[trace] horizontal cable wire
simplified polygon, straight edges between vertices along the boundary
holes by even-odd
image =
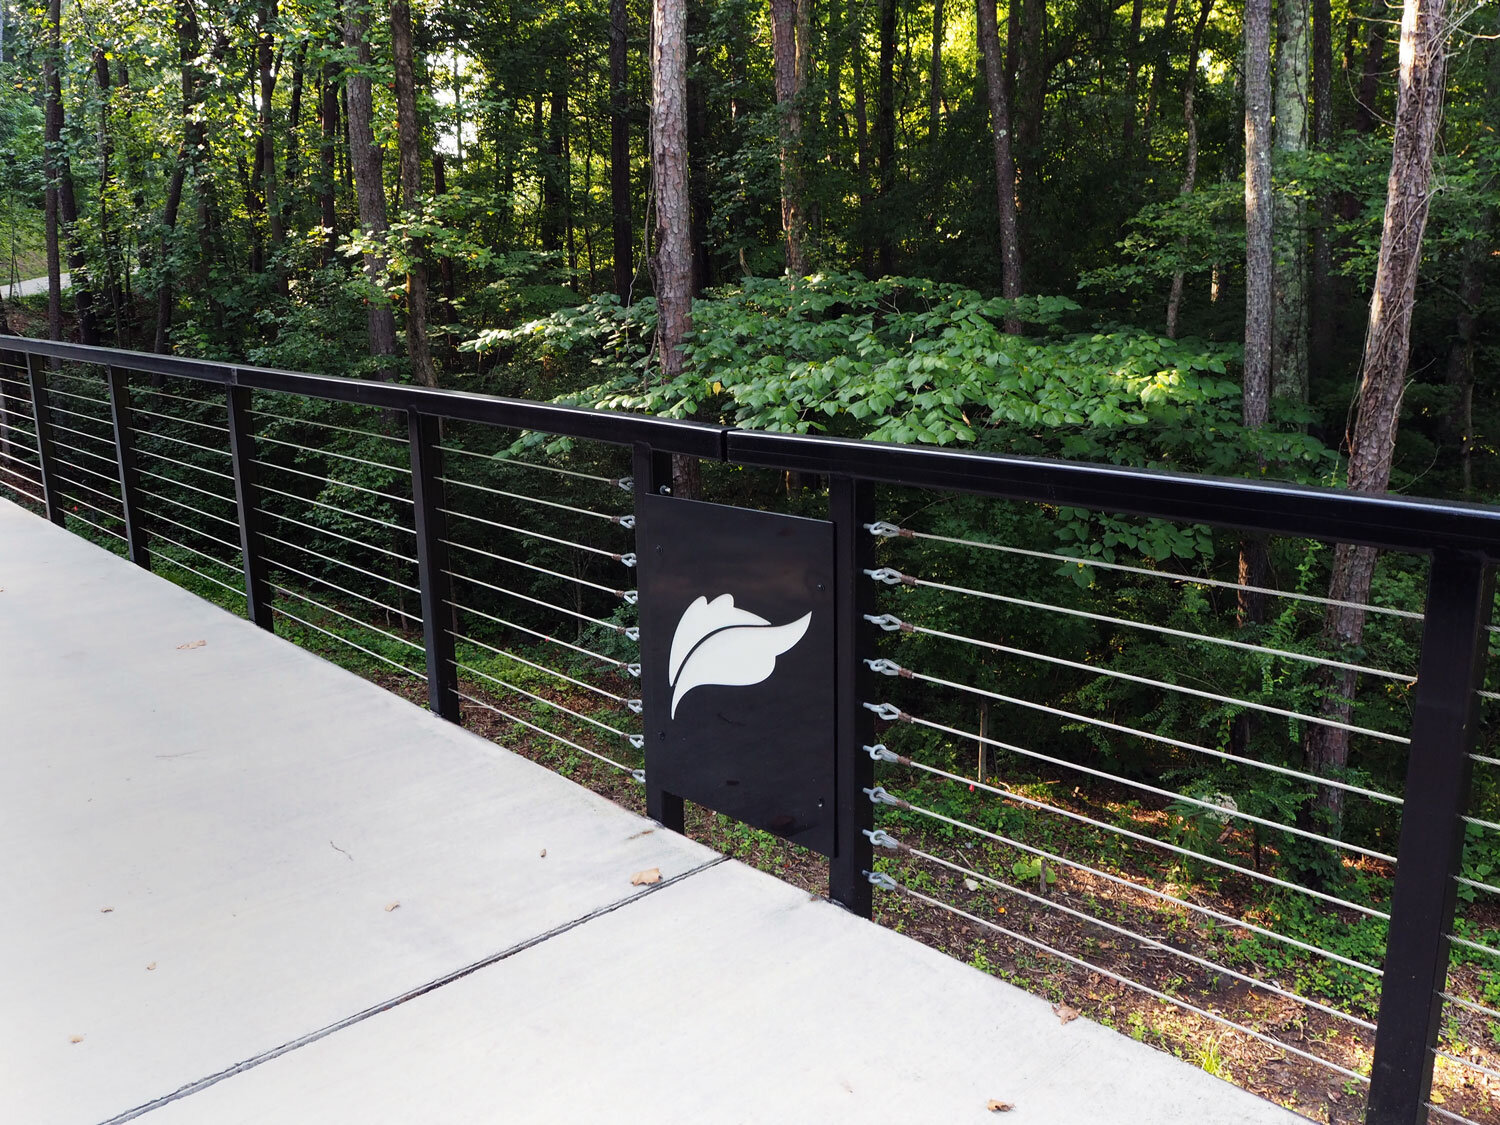
[[[460,690],[454,690],[459,697],[551,739],[614,767],[626,773],[636,774],[634,769],[607,756],[512,714],[494,705],[470,695]]]
[[[1470,754],[1469,757],[1474,761],[1486,764],[1500,766],[1500,758],[1496,758],[1478,754]]]
[[[1446,1119],[1465,1125],[1478,1125],[1480,1123],[1427,1101],[1422,1107]]]
[[[58,473],[59,483],[70,487],[81,488],[94,495],[118,505],[122,502],[118,494],[103,491],[81,480],[71,479],[64,473]],[[78,471],[87,472],[89,471],[57,457],[56,464]],[[100,474],[94,474],[97,478]]]
[[[158,555],[153,557],[188,571],[243,598],[246,596],[244,589],[231,585],[201,571],[169,555]]]
[[[113,425],[111,418],[101,418],[97,416],[84,413],[61,406],[55,403],[49,403],[49,412],[64,415],[93,424],[97,424],[112,431]]]
[[[94,451],[69,444],[58,440],[54,437],[51,444],[58,448],[65,449],[83,456],[92,458],[117,469],[117,461],[112,457],[107,457]]]
[[[241,549],[239,544],[218,538],[200,529],[142,507],[141,512],[153,521],[161,521],[197,535],[202,538],[238,553]],[[152,535],[157,533],[152,529]]]
[[[1180,801],[1224,817],[1253,823],[1394,865],[1397,857],[1324,836],[1296,826],[1277,822],[1180,793],[1123,777],[1092,767],[998,740],[946,727],[936,723],[918,720],[912,715],[910,721],[1033,759],[1046,762],[1058,767],[1083,773],[1174,801]],[[991,693],[980,693],[1005,702],[1024,702]],[[947,681],[931,678],[933,682],[956,686]]]
[[[268,517],[294,524],[308,530],[335,538],[351,544],[361,546],[415,566],[419,564],[416,559],[341,533],[317,526],[289,516],[258,508],[255,510]]]
[[[58,395],[71,399],[98,405],[107,409],[111,408],[111,403],[106,399],[97,398],[63,390],[55,386],[48,386],[46,390],[49,396]],[[109,423],[111,419],[96,419]],[[92,415],[80,415],[85,417],[96,418]]]
[[[421,625],[422,621],[420,616],[397,608],[363,594],[348,589],[322,577],[309,574],[283,561],[277,560],[273,565],[278,569],[292,573],[306,580],[313,581],[340,593],[350,596],[405,619]]]
[[[441,481],[446,484],[453,484],[531,504],[535,504],[585,515],[613,523],[618,523],[620,517],[611,514],[532,496],[527,496],[490,487],[472,484],[446,477],[440,477]]]
[[[425,647],[397,634],[387,631],[318,601],[305,594],[271,581],[272,588],[282,593],[295,597],[304,602],[349,621],[360,627],[399,643],[425,654]]]
[[[492,653],[532,668],[592,692],[621,704],[625,704],[629,702],[626,698],[532,661],[450,629],[450,633],[456,641],[461,641],[484,649]]]
[[[13,395],[7,392],[0,391],[0,398],[24,406],[26,412],[25,416],[28,420],[32,418],[31,410],[33,405],[29,398]],[[5,409],[10,410],[14,409],[12,406]]]
[[[510,564],[563,580],[621,597],[625,596],[625,591],[613,588],[599,583],[569,575],[451,540],[444,539],[440,541],[451,547],[466,551],[504,563]]]
[[[1454,876],[1455,881],[1461,884],[1477,890],[1481,890],[1491,894],[1500,895],[1500,886],[1493,885],[1461,876]]]
[[[157,397],[178,401],[197,407],[210,407],[227,411],[229,405],[224,401],[218,401],[212,398],[195,398],[163,391],[150,385],[139,384],[131,387],[131,393],[148,393]]]
[[[1447,938],[1452,943],[1463,946],[1472,950],[1490,955],[1495,958],[1500,959],[1500,950],[1487,945],[1451,934]]]
[[[1439,1048],[1434,1048],[1433,1052],[1435,1056],[1443,1058],[1453,1063],[1495,1079],[1500,1079],[1500,1071],[1495,1070],[1447,1052]]]
[[[426,682],[425,672],[421,673],[326,629],[312,623],[286,610],[277,603],[271,602],[272,611],[325,635],[349,647],[353,648],[387,664],[421,681]]]
[[[173,539],[153,529],[151,533],[152,540],[159,540],[182,550],[187,551],[204,559],[237,573],[241,572],[241,565],[218,558],[198,549]]]
[[[366,522],[415,536],[414,530],[395,523],[362,513],[272,487],[258,481],[255,487],[259,490],[365,521]]]
[[[305,452],[318,457],[329,457],[388,471],[410,473],[410,467],[374,461],[348,454],[331,450],[314,448],[257,433],[255,440]]]
[[[237,504],[236,498],[208,490],[184,481],[137,467],[137,473],[142,476],[149,477],[175,486],[180,487],[227,504],[233,507]]]
[[[68,426],[54,420],[49,422],[49,429],[58,430],[91,440],[114,449],[114,442],[112,437],[104,437]]]
[[[67,513],[68,518],[78,520],[99,533],[109,536],[124,543],[128,542],[123,534],[104,526],[93,520],[85,517],[75,510]]]
[[[898,847],[909,854],[987,883],[1000,889],[1123,937],[1176,956],[1210,972],[1227,976],[1248,985],[1306,1006],[1369,1031],[1376,1031],[1376,1024],[1256,977],[1236,970],[1056,901],[914,847],[898,844]]]
[[[621,555],[596,547],[555,537],[544,533],[510,525],[465,513],[444,508],[439,510],[447,515],[475,522],[501,530],[515,533],[524,536],[540,539],[618,560]]]
[[[93,478],[107,482],[118,489],[119,485],[119,480],[117,475],[105,473],[91,467],[79,464],[54,454],[54,460],[57,464],[67,466],[79,472],[85,473]],[[111,497],[118,500],[118,494]]]
[[[0,486],[25,497],[40,505],[45,505],[44,498],[16,484],[1,478],[0,479]]]
[[[80,497],[75,495],[62,497],[70,503],[80,505],[93,511],[104,517],[123,523],[123,517],[119,514],[107,511]]]
[[[491,584],[455,571],[449,571],[453,578],[475,585],[546,608],[550,609],[622,634],[627,627],[622,626],[518,592]]]
[[[526,462],[515,459],[475,453],[471,451],[441,445],[437,448],[445,453],[455,453],[495,464],[520,467],[609,484],[617,484],[619,479],[572,470]]]
[[[1268,1044],[1274,1048],[1294,1054],[1354,1080],[1368,1084],[1369,1078],[1308,1052],[1236,1023],[1228,1018],[1197,1006],[1029,937],[912,889],[893,879],[892,884],[900,891],[920,901],[952,913],[1066,961],[1089,972],[1096,973]]]
[[[1415,683],[1416,678],[1402,673],[1339,661],[1328,658],[1213,636],[1026,599],[953,585],[920,578],[887,568],[887,573],[894,575],[893,581],[908,585],[937,589],[1070,616],[1196,641],[1348,671],[1367,674],[1406,683]]]
[[[875,529],[879,524],[865,526],[877,538],[918,538],[1061,562],[1070,565],[1093,567],[1195,585],[1266,594],[1271,596],[1417,620],[1424,619],[1421,613],[1329,598],[1290,591],[1194,576],[1184,575],[1092,559],[945,536],[897,527],[889,531]]]
[[[173,423],[190,425],[213,432],[225,434],[229,433],[227,426],[215,425],[180,416],[164,414],[133,405],[129,408],[132,413],[136,413]]]
[[[1004,798],[1173,853],[1241,874],[1258,881],[1299,893],[1388,922],[1390,914],[1285,880],[1122,827],[1111,825],[1065,808],[1044,802],[974,779],[961,776],[903,756],[900,763]],[[985,830],[895,797],[898,806],[982,835],[992,835]]]
[[[583,722],[588,723],[618,737],[629,740],[631,736],[626,732],[599,720],[595,719],[480,670],[455,659],[452,663],[456,669],[475,675],[516,694],[523,696]]]
[[[478,616],[493,623],[512,628],[569,649],[615,667],[624,668],[629,667],[627,662],[590,650],[528,627],[451,600],[450,604],[455,609]]]
[[[135,448],[133,451],[135,455],[148,457],[217,477],[231,482],[235,479],[231,474],[212,469],[193,463],[179,460],[154,451]]]
[[[396,443],[404,446],[408,445],[408,439],[373,431],[369,431],[308,418],[298,418],[253,408],[251,414],[271,418],[297,425],[310,425],[348,433],[363,437],[371,437]],[[401,466],[387,465],[391,468],[401,468]]]
[[[209,453],[213,453],[226,458],[232,458],[232,454],[226,450],[207,446],[176,437],[138,428],[132,431],[137,438],[144,437],[164,441]]]
[[[382,575],[334,557],[263,532],[262,537],[268,541],[280,544],[369,577],[398,587],[414,594],[420,595],[420,589],[400,581],[387,575]]]
[[[1440,992],[1439,995],[1445,1000],[1480,1014],[1500,1021],[1500,1011],[1495,1010],[1459,997],[1447,992]]]
[[[256,459],[253,464],[276,471],[286,472],[327,485],[331,485],[361,492],[410,505],[414,502],[408,498],[340,480],[336,478],[309,473],[301,470]]]
[[[238,522],[208,512],[167,496],[162,495],[140,486],[139,492],[143,495],[152,497],[216,521],[232,528],[238,533],[239,527]]]
[[[1500,823],[1482,819],[1466,815],[1461,815],[1461,819],[1465,822],[1471,824],[1493,831],[1500,832]]]
[[[21,449],[30,457],[35,458],[37,454],[34,448],[23,446],[19,443],[11,442],[9,450],[0,446],[0,455],[8,459],[32,469],[39,469],[39,460],[29,460],[18,455],[14,450]]]

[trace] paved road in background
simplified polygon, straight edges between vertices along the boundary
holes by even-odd
[[[33,296],[45,293],[48,287],[48,277],[42,277],[24,280],[6,285],[4,296],[10,298]],[[64,290],[70,287],[70,274],[64,271],[61,275],[61,285]]]

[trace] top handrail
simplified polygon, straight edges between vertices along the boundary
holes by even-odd
[[[785,470],[846,476],[884,483],[934,488],[1230,528],[1259,534],[1303,537],[1425,554],[1446,550],[1480,554],[1489,561],[1500,561],[1500,508],[1467,502],[1420,499],[1287,483],[838,438],[745,430],[711,424],[486,395],[20,337],[0,337],[2,350],[231,386],[279,392],[617,444],[647,443],[656,451]]]

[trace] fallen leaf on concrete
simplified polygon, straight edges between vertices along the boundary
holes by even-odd
[[[1060,1003],[1052,1007],[1053,1012],[1059,1019],[1060,1023],[1064,1025],[1078,1018],[1080,1014],[1078,1011],[1065,1004]]]
[[[547,849],[543,848],[540,852],[540,858],[545,858],[547,855]]]
[[[963,882],[965,887],[970,891],[976,891],[979,889],[980,885],[978,881],[971,878],[965,878]]]
[[[631,885],[645,885],[658,883],[663,879],[659,868],[651,868],[636,873],[630,878]]]
[[[69,1042],[73,1044],[81,1043],[85,1037],[84,1035],[75,1035],[70,1037]]]
[[[107,906],[100,908],[100,913],[108,913],[113,912],[113,907]]]
[[[1014,1108],[1013,1104],[991,1099],[987,1104],[987,1109],[991,1112],[1008,1112]]]
[[[400,904],[398,901],[393,901],[384,908],[387,913],[399,908]]]
[[[175,647],[179,650],[195,649],[206,645],[206,640],[201,639],[184,643]]]
[[[147,971],[154,971],[157,966],[157,962],[152,962],[147,965],[146,968]]]

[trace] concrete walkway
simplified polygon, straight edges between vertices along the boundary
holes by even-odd
[[[24,297],[44,294],[48,291],[49,279],[44,276],[42,277],[22,280],[6,285],[5,298],[11,298]],[[69,272],[63,272],[60,276],[61,290],[66,291],[71,287],[71,278]]]
[[[237,619],[0,499],[0,846],[7,858],[0,936],[0,1121],[41,1125],[144,1120],[148,1125],[565,1122],[988,1122],[990,1098],[1014,1104],[1005,1122],[1289,1125],[1300,1118],[1083,1018],[1062,1027],[1044,1002],[669,832]],[[631,874],[657,866],[666,879],[656,887],[632,887]]]

